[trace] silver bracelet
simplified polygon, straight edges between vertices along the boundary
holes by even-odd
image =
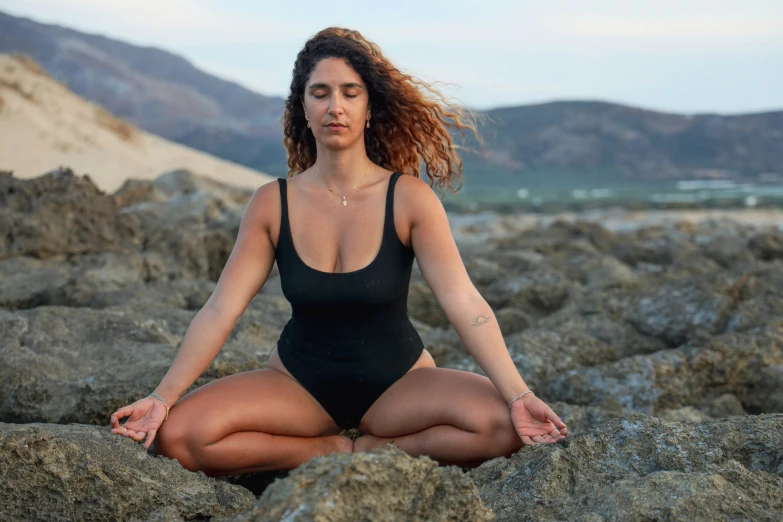
[[[510,411],[511,405],[512,403],[523,396],[528,393],[533,393],[533,391],[532,390],[528,390],[524,392],[523,392],[513,399],[508,403],[509,409]]]

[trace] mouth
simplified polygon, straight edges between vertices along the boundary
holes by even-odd
[[[326,126],[330,128],[344,128],[345,126],[346,125],[336,124],[330,124]]]

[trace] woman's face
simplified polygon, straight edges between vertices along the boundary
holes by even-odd
[[[326,58],[317,63],[305,86],[303,102],[305,113],[316,141],[332,149],[343,149],[362,139],[367,119],[370,115],[368,105],[369,97],[366,86],[361,77],[341,58]]]

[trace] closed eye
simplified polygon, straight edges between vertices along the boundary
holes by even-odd
[[[320,99],[326,97],[326,95],[315,95],[313,96],[317,99]],[[359,95],[352,95],[346,94],[345,97],[350,98],[354,98],[358,96]]]

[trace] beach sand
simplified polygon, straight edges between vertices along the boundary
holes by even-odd
[[[60,166],[69,167],[77,174],[86,174],[105,192],[114,192],[128,178],[151,179],[171,170],[184,169],[223,183],[253,189],[275,179],[271,176],[164,139],[141,130],[115,117],[99,106],[80,97],[39,69],[34,62],[8,55],[0,55],[0,170],[11,170],[16,177],[28,179],[39,176]]]

